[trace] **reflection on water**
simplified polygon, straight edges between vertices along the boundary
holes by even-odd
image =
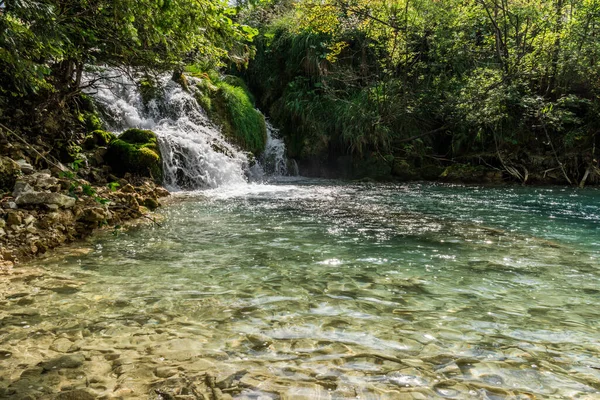
[[[600,398],[600,191],[553,188],[486,188],[422,184],[400,185],[352,185],[329,182],[294,180],[272,185],[254,185],[189,194],[162,211],[167,219],[161,229],[144,228],[113,236],[110,232],[31,266],[21,267],[3,281],[0,314],[0,398],[39,397],[62,390],[80,396],[139,398],[341,399],[346,398],[400,399],[447,398],[514,399]]]

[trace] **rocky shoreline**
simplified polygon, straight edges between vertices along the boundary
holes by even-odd
[[[3,137],[0,141],[0,269],[10,269],[17,263],[29,260],[63,244],[85,238],[97,229],[120,228],[124,222],[140,218],[154,219],[150,213],[161,205],[159,199],[168,196],[169,192],[151,178],[125,173],[120,177],[113,175],[110,167],[103,161],[108,149],[104,146],[90,146],[87,152],[81,154],[74,168],[68,168],[58,161],[52,161],[44,155],[47,146],[42,143],[27,145]]]

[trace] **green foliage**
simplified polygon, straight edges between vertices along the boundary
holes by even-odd
[[[85,84],[84,70],[97,66],[109,66],[141,73],[146,77],[140,84],[145,101],[153,97],[155,88],[150,77],[165,71],[179,71],[188,63],[202,64],[210,69],[221,68],[228,64],[243,66],[247,64],[253,52],[250,42],[257,31],[235,21],[236,11],[221,0],[140,1],[126,0],[115,1],[101,0],[92,2],[80,0],[20,0],[0,2],[0,121],[26,132],[41,133],[52,138],[74,140],[79,133],[102,129],[100,121],[84,98],[78,94]]]
[[[141,176],[150,177],[156,181],[161,183],[163,177],[162,166],[162,160],[156,136],[152,131],[137,129],[129,129],[121,134],[118,138],[110,142],[105,159],[115,173],[120,174],[130,173]]]
[[[264,150],[267,136],[265,118],[255,107],[254,99],[243,80],[236,76],[219,76],[214,70],[205,72],[200,66],[188,66],[185,71],[193,77],[194,94],[196,99],[216,124],[220,126],[224,135],[243,149],[258,155]]]
[[[528,163],[534,155],[548,156],[556,150],[559,155],[576,154],[572,173],[581,175],[587,166],[581,159],[596,160],[600,84],[600,24],[600,2],[589,0],[474,1],[378,0],[301,0],[294,2],[275,1],[249,5],[242,13],[248,23],[258,27],[260,33],[255,40],[257,52],[247,71],[240,72],[256,96],[258,104],[281,130],[292,156],[304,158],[352,155],[358,159],[371,154],[393,154],[420,164],[425,157],[462,158],[477,154],[494,155],[489,161],[500,168]]]

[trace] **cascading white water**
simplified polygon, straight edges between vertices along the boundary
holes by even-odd
[[[266,125],[267,127],[267,140],[264,152],[263,153],[260,158],[260,163],[266,174],[274,176],[283,176],[288,175],[287,159],[285,153],[286,152],[284,141],[280,138],[276,129],[267,121]]]
[[[108,70],[100,74],[88,75],[87,80],[98,79],[90,93],[104,113],[106,122],[110,130],[117,132],[130,128],[150,129],[157,134],[163,159],[165,185],[171,189],[197,189],[244,184],[251,180],[260,180],[265,172],[260,165],[252,164],[248,155],[225,140],[220,131],[209,119],[205,112],[191,94],[187,92],[167,75],[160,78],[160,89],[163,95],[157,96],[145,104],[137,85],[131,78],[115,71]],[[267,172],[271,174],[283,175],[287,173],[284,144],[282,140],[272,136],[275,131],[269,124],[267,147],[265,151],[267,165],[274,165]],[[192,84],[195,78],[189,78]]]

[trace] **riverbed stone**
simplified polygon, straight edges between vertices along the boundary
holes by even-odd
[[[96,399],[96,396],[92,394],[85,390],[77,389],[78,390],[73,390],[62,392],[56,395],[53,399],[56,400],[92,400]]]
[[[164,366],[162,367],[157,367],[155,370],[155,375],[160,378],[168,378],[177,374],[178,373],[177,369],[176,369],[172,367]]]
[[[78,354],[65,355],[40,363],[40,366],[46,371],[50,371],[54,369],[69,368],[77,368],[82,366],[85,360],[85,358],[83,354],[78,353]]]
[[[67,353],[69,350],[73,345],[73,343],[68,339],[64,338],[60,338],[56,340],[55,340],[50,347],[50,349],[60,353]]]

